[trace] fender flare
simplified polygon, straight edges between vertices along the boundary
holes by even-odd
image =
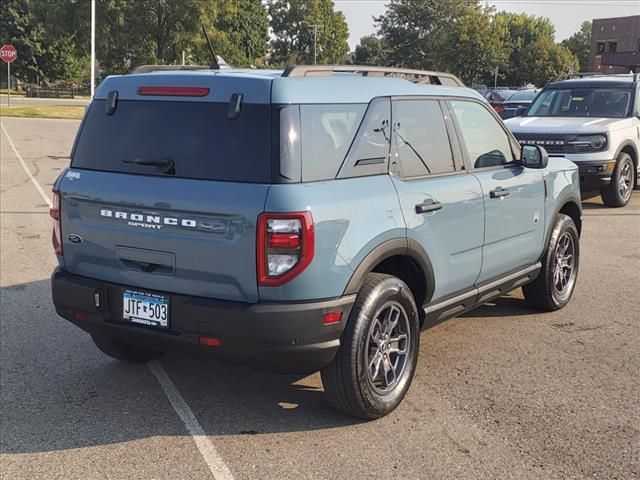
[[[543,250],[539,260],[546,254],[549,244],[550,240],[553,230],[553,220],[568,203],[574,203],[578,208],[580,213],[580,217],[582,220],[582,213],[581,198],[574,192],[569,192],[562,196],[560,200],[558,201],[556,206],[551,217],[547,232],[546,231]],[[577,224],[576,226],[580,233],[581,229]]]
[[[631,147],[635,153],[635,157],[636,169],[638,168],[638,163],[640,163],[639,155],[638,153],[638,149],[635,144],[633,140],[627,139],[620,144],[617,149],[613,160],[617,160],[619,156],[623,149],[627,147]]]
[[[386,241],[374,248],[361,262],[354,271],[344,291],[343,295],[353,294],[358,292],[367,274],[371,273],[377,264],[385,260],[394,256],[407,256],[414,262],[424,277],[426,288],[424,305],[431,301],[435,288],[435,278],[432,263],[427,253],[417,241],[405,238],[395,238]]]

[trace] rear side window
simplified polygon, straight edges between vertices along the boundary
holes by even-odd
[[[242,103],[240,115],[234,121],[228,118],[229,103],[161,101],[119,101],[112,115],[105,114],[105,100],[94,100],[86,116],[73,153],[72,167],[115,172],[154,175],[168,175],[159,166],[130,163],[135,160],[150,161],[173,161],[175,177],[213,180],[266,183],[271,181],[271,150],[269,105]]]
[[[400,177],[411,177],[452,172],[455,170],[452,153],[442,111],[438,102],[434,100],[421,100],[409,99],[393,101],[393,117],[394,127],[393,132],[396,154],[395,167]]]
[[[300,105],[301,143],[302,165],[302,181],[308,181],[323,180],[335,178],[351,144],[356,131],[363,117],[365,106],[358,104],[331,104],[329,105]]]

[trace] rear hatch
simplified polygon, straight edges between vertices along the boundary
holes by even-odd
[[[71,273],[144,289],[247,302],[258,301],[256,273],[256,220],[263,210],[271,176],[269,103],[246,103],[235,97],[233,109],[240,115],[230,115],[229,96],[223,101],[213,101],[209,98],[180,98],[179,91],[171,90],[168,98],[158,95],[123,98],[110,93],[92,102],[77,138],[70,168],[59,182],[64,266]]]

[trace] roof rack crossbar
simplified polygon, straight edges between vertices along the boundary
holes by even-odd
[[[442,83],[439,79],[447,79],[449,84],[460,86],[464,86],[463,82],[457,77],[451,73],[420,70],[391,67],[383,67],[360,65],[295,65],[286,67],[282,75],[284,77],[299,77],[329,75],[333,73],[349,73],[358,74],[362,76],[391,76],[402,77],[414,83]],[[414,77],[413,79],[405,77]]]

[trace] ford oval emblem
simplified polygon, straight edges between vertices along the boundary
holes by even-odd
[[[77,234],[73,233],[72,233],[68,235],[68,240],[73,243],[76,244],[78,244],[82,242],[83,240],[81,236]]]

